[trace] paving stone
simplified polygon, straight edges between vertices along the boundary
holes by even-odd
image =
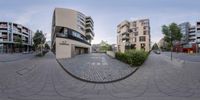
[[[116,80],[124,77],[128,75],[133,72],[136,68],[133,68],[126,64],[119,61],[115,59],[111,58],[105,54],[95,53],[91,54],[87,54],[79,55],[69,59],[60,59],[59,61],[64,67],[67,70],[75,76],[79,77],[79,78],[91,81],[98,82],[103,82]]]
[[[25,59],[9,62],[0,62],[0,100],[10,100],[8,99],[17,100],[199,100],[200,96],[200,75],[199,71],[200,69],[199,64],[192,62],[185,62],[184,65],[178,65],[170,63],[170,60],[162,57],[166,55],[160,55],[150,54],[147,61],[131,76],[123,80],[116,82],[104,84],[87,83],[76,79],[72,77],[61,68],[57,62],[54,55],[52,53],[48,53],[45,57],[41,58],[35,58],[30,55]],[[97,80],[110,80],[118,78],[121,76],[131,72],[132,68],[127,67],[127,65],[121,64],[117,61],[111,59],[105,55],[92,55],[81,55],[77,59],[81,60],[81,64],[73,64],[78,61],[67,59],[69,60],[64,59],[63,62],[73,70],[77,69],[74,67],[78,67],[81,69],[75,71],[76,74],[80,74],[89,79]],[[17,74],[16,72],[25,68],[29,70],[22,72],[22,75]],[[10,57],[18,56],[20,55],[10,55]],[[86,57],[90,59],[82,59]],[[85,62],[90,62],[88,63],[82,64]]]

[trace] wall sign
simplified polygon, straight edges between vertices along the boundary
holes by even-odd
[[[70,45],[66,42],[68,41],[62,41],[62,42],[58,44],[62,45]]]

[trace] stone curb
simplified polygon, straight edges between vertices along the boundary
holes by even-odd
[[[64,67],[58,60],[57,58],[56,60],[63,70],[71,76],[81,81],[87,82],[90,83],[103,84],[117,82],[123,80],[127,78],[137,71],[139,68],[138,66],[134,71],[127,75],[121,78],[109,81],[93,81],[84,79],[77,76],[73,74],[65,68]]]

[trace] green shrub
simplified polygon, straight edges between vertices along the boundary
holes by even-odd
[[[144,51],[142,51],[130,50],[124,53],[121,53],[117,52],[116,55],[116,59],[120,60],[120,61],[124,62],[133,66],[140,66],[144,63],[148,56],[148,53]]]
[[[116,55],[115,53],[116,59],[117,59],[124,62],[127,62],[128,58],[126,54],[124,53],[117,52]]]

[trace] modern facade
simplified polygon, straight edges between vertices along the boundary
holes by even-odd
[[[31,50],[32,42],[32,34],[33,32],[28,28],[19,24],[10,22],[0,22],[0,53],[10,53],[23,51],[27,51]],[[17,39],[19,39],[19,37],[22,41],[22,45],[23,46],[19,47]]]
[[[161,38],[158,43],[158,47],[162,50],[166,50],[167,46],[167,42],[163,39],[165,38]]]
[[[190,26],[191,26],[189,22],[185,22],[180,24],[179,23],[179,27],[183,37],[182,36],[181,43],[183,44],[187,44],[189,41],[189,30]]]
[[[94,36],[93,27],[93,23],[94,23],[91,17],[89,16],[87,16],[82,13],[81,12],[70,9],[60,8],[55,8],[53,16],[52,25],[52,32],[51,36],[52,44],[51,42],[52,50],[56,56],[56,58],[70,58],[76,55],[87,53],[90,53],[91,51],[91,40],[92,40]]]
[[[150,29],[150,24],[149,19],[140,19],[142,20],[128,21],[126,20],[120,23],[117,27],[117,51],[122,52],[124,52],[128,50],[129,49],[144,50],[148,52],[149,51],[150,51],[151,44],[150,46],[151,41],[150,38],[151,40]]]
[[[183,34],[183,38],[182,38],[180,43],[176,43],[174,49],[174,51],[185,52],[199,52],[200,50],[200,22],[196,22],[196,25],[192,25],[188,22],[184,22],[184,23],[179,24],[179,28],[181,29],[181,33]]]

